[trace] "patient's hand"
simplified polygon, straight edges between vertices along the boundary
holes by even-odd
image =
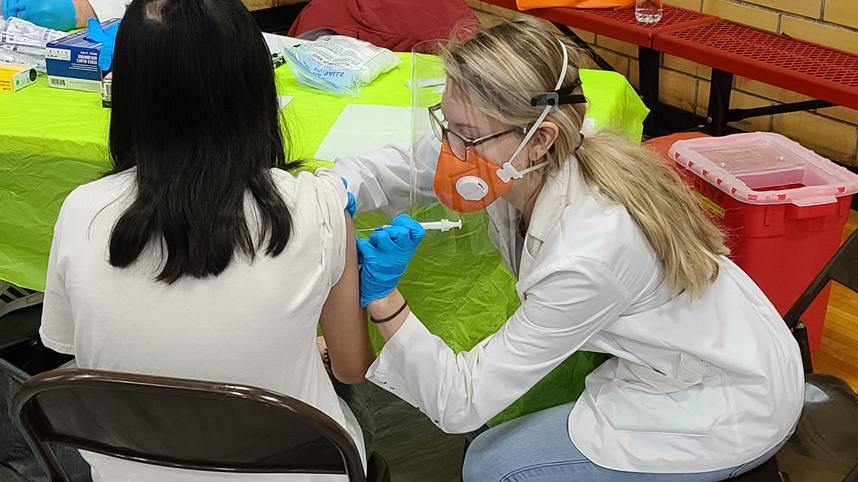
[[[331,369],[330,356],[328,351],[326,342],[324,336],[317,336],[316,339],[317,348],[326,370],[331,378],[334,379]]]

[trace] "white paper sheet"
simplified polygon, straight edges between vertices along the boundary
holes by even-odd
[[[283,51],[284,46],[288,45],[290,46],[299,45],[307,42],[307,41],[291,37],[272,34],[263,32],[263,36],[268,46],[271,53],[279,53]]]
[[[374,151],[387,145],[405,145],[411,141],[411,107],[397,107],[387,106],[350,104],[345,108],[324,140],[315,155],[316,160],[326,160],[331,161],[340,156],[364,154]],[[420,131],[428,130],[428,115],[425,111],[417,117],[421,124]]]
[[[432,78],[418,79],[416,83],[419,88],[433,87],[437,86],[441,86],[445,85],[446,81],[446,77],[440,77],[438,78]],[[410,88],[412,84],[412,80],[408,79],[406,82],[406,86]]]
[[[292,100],[292,96],[284,95],[279,95],[278,98],[279,110],[281,110],[286,107],[291,100]]]

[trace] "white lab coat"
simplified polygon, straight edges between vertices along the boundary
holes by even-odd
[[[88,0],[100,22],[113,18],[123,18],[126,9],[126,5],[130,3],[130,0]]]
[[[504,199],[490,206],[491,237],[516,275],[521,306],[499,330],[468,352],[454,353],[440,339],[430,333],[413,313],[391,338],[367,373],[367,378],[419,408],[445,432],[460,433],[475,430],[497,414],[578,349],[614,355],[586,378],[586,389],[569,415],[569,434],[576,447],[594,463],[615,470],[656,473],[696,473],[735,467],[760,457],[792,433],[803,404],[804,380],[798,347],[778,313],[751,279],[724,257],[717,280],[697,300],[675,290],[665,281],[658,257],[624,207],[609,202],[582,179],[574,158],[548,179],[537,201],[523,248],[515,249]],[[333,169],[347,179],[361,210],[407,207],[410,151],[390,147],[370,156],[339,159]],[[430,156],[417,177],[420,190],[431,189],[431,172],[439,148],[426,140],[417,150]]]

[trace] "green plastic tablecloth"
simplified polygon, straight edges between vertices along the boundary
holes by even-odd
[[[0,94],[0,280],[42,291],[54,222],[65,196],[77,186],[97,178],[110,168],[106,146],[110,110],[102,108],[99,94],[49,88],[43,75],[36,84],[13,94]],[[459,236],[426,238],[400,287],[414,310],[428,328],[457,351],[467,350],[498,329],[519,304],[512,278],[495,251],[467,252],[477,238],[482,246],[486,235],[485,218],[476,217]],[[286,66],[276,70],[279,93],[294,96],[284,111],[288,122],[293,157],[305,159],[307,169],[331,164],[313,160],[313,156],[342,110],[349,104],[410,106],[410,92],[405,81],[410,78],[410,55],[400,54],[403,64],[364,88],[358,98],[337,96],[299,86]],[[590,103],[589,116],[598,128],[614,128],[639,141],[646,110],[624,77],[610,72],[582,71],[583,86]],[[502,421],[576,399],[582,390],[584,377],[604,359],[600,354],[576,353],[493,421]],[[384,221],[379,213],[358,216],[357,227],[376,226]],[[378,347],[381,341],[375,333],[374,341]]]

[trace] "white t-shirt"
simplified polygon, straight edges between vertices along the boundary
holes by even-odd
[[[346,228],[343,214],[347,199],[340,177],[322,170],[317,177],[306,172],[296,176],[280,170],[270,171],[292,215],[293,229],[285,250],[277,257],[258,255],[252,264],[238,253],[226,270],[216,277],[203,279],[183,278],[172,284],[154,281],[161,264],[153,248],[147,248],[135,264],[123,270],[109,265],[108,245],[112,227],[133,199],[135,169],[80,186],[66,198],[56,223],[48,270],[41,334],[45,346],[63,353],[74,354],[80,367],[244,384],[264,388],[300,399],[332,417],[349,431],[363,454],[361,429],[347,406],[338,399],[321,361],[315,341],[320,312],[332,286],[340,279],[345,264]],[[340,480],[342,476],[241,475],[184,471],[134,463],[85,452],[95,481],[141,480]],[[254,205],[248,201],[248,218],[255,224]]]

